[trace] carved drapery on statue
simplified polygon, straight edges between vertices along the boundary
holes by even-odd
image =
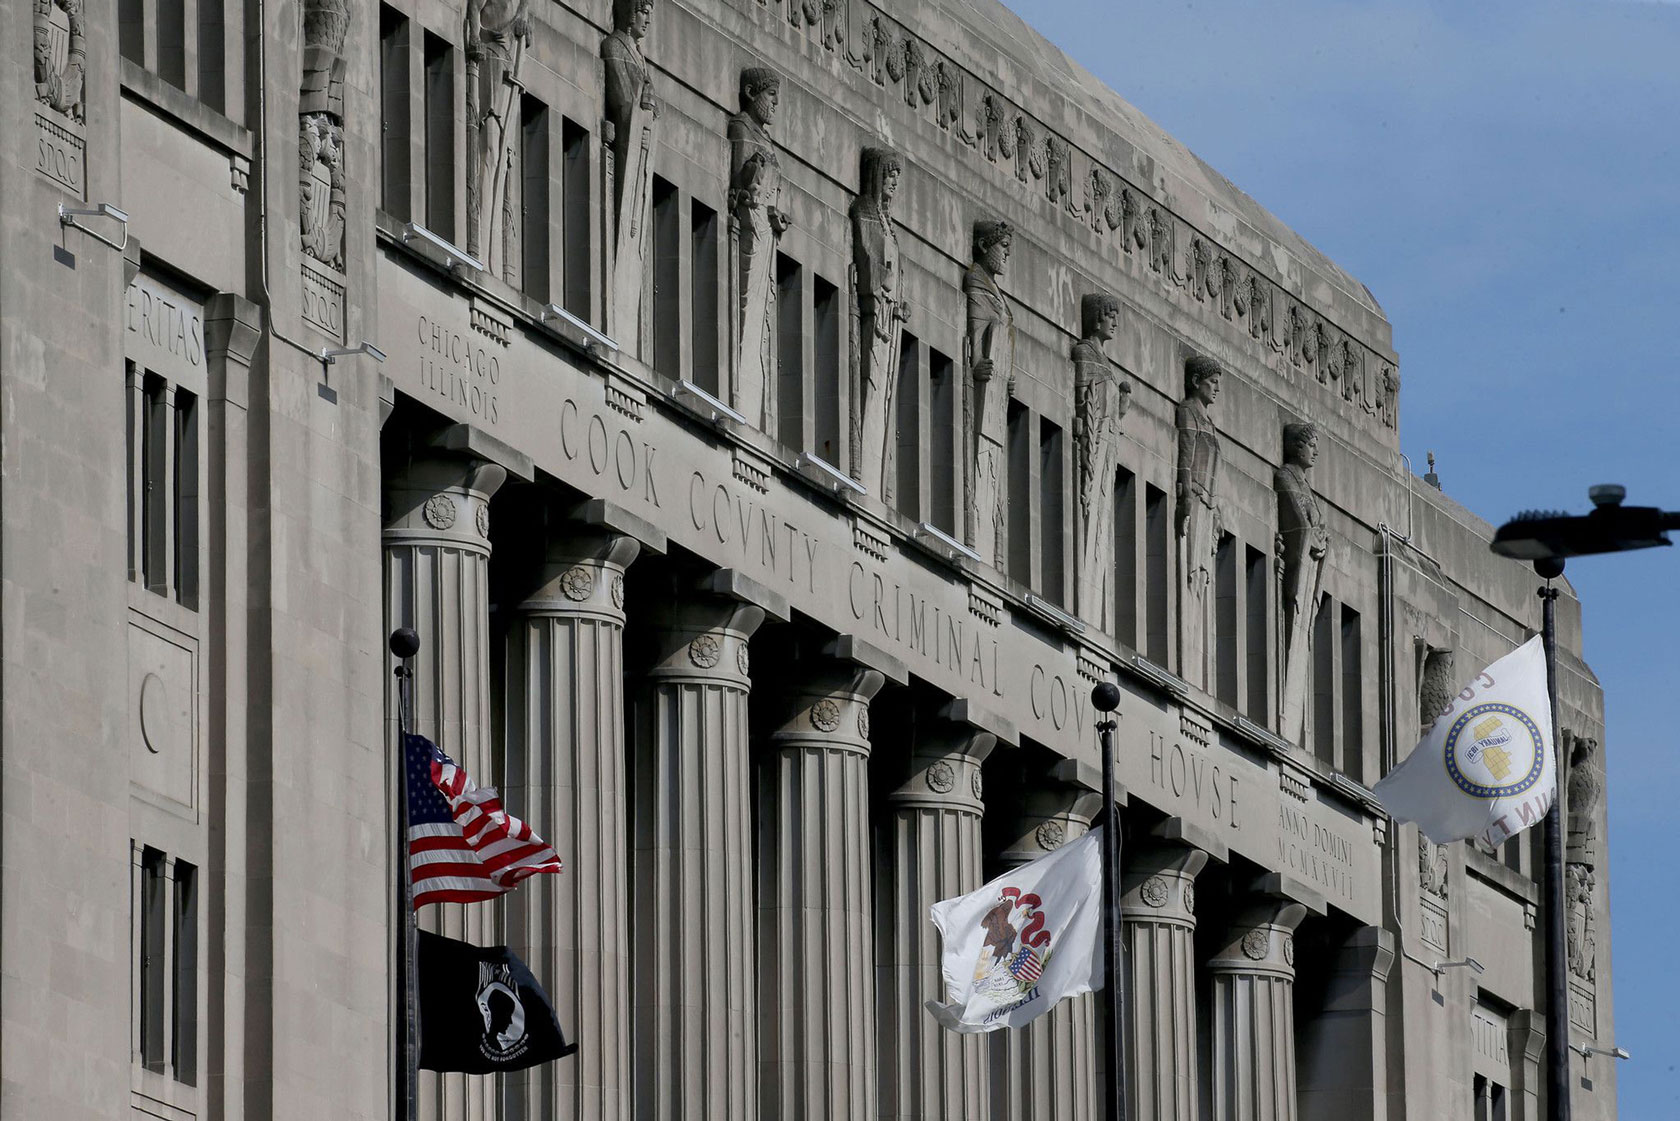
[[[1223,369],[1214,358],[1194,355],[1185,364],[1185,399],[1177,408],[1176,533],[1179,557],[1180,623],[1180,675],[1193,684],[1205,688],[1210,684],[1208,669],[1213,607],[1211,592],[1215,552],[1220,534],[1221,518],[1216,486],[1221,451],[1218,433],[1209,409],[1219,393]]]
[[[339,271],[344,269],[346,176],[344,142],[343,87],[345,68],[344,45],[351,17],[350,0],[305,0],[303,19],[304,53],[299,109],[300,230],[303,253]]]
[[[37,101],[77,121],[83,120],[86,59],[82,0],[34,0],[33,21],[33,76]]]
[[[1598,767],[1598,740],[1564,730],[1561,743],[1570,760],[1566,784],[1567,837],[1566,848],[1566,896],[1568,905],[1567,928],[1568,932],[1567,959],[1570,970],[1583,981],[1590,983],[1596,980],[1596,943],[1594,935],[1594,891],[1596,884],[1596,813],[1602,789],[1602,779]]]
[[[530,38],[529,0],[468,0],[464,22],[467,149],[469,156],[466,193],[467,251],[484,263],[486,271],[510,282],[516,282],[513,200],[509,187],[513,157],[514,127],[520,108],[520,69]]]
[[[893,450],[889,434],[893,429],[894,399],[904,321],[909,318],[901,280],[899,240],[890,211],[903,167],[900,155],[884,148],[866,148],[862,156],[861,192],[852,209],[856,307],[851,437],[851,468],[853,477],[884,502],[891,502]]]
[[[1077,613],[1100,628],[1109,626],[1115,556],[1113,491],[1116,472],[1120,423],[1130,406],[1132,386],[1118,375],[1104,348],[1118,330],[1119,300],[1107,293],[1086,294],[1081,301],[1082,339],[1073,346],[1075,401],[1074,431],[1077,480]]]
[[[973,228],[973,262],[963,279],[967,308],[966,354],[968,369],[964,407],[965,430],[971,447],[965,464],[967,478],[964,541],[986,563],[1000,568],[1004,552],[1004,509],[1008,404],[1014,383],[1015,326],[1012,308],[998,286],[1011,250],[1012,228],[1002,220],[981,220]]]
[[[790,218],[782,208],[782,173],[770,133],[779,100],[780,76],[766,68],[748,68],[740,76],[740,111],[727,122],[732,155],[729,207],[732,218],[732,249],[737,290],[737,357],[730,404],[752,424],[764,431],[775,430],[775,375],[773,317],[776,252],[780,237],[790,225]]]
[[[654,0],[614,0],[614,31],[602,40],[600,51],[605,70],[606,136],[612,156],[612,191],[608,218],[614,246],[611,295],[607,311],[608,332],[622,345],[637,350],[641,336],[642,302],[650,220],[652,168],[658,107],[643,46],[651,24]]]
[[[1448,710],[1461,683],[1456,680],[1454,651],[1449,648],[1426,647],[1419,677],[1418,698],[1419,736],[1423,734],[1434,721]],[[1421,890],[1442,899],[1447,898],[1449,882],[1447,846],[1436,844],[1420,832],[1418,836],[1419,869]]]
[[[1284,666],[1280,735],[1297,745],[1302,741],[1313,618],[1322,581],[1322,569],[1329,542],[1324,516],[1307,477],[1317,454],[1317,430],[1311,424],[1297,423],[1284,425],[1284,465],[1273,475],[1278,504],[1277,553],[1281,560]]]

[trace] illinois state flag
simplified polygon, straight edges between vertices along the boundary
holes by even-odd
[[[1543,819],[1556,797],[1556,765],[1543,642],[1538,636],[1486,668],[1469,683],[1435,721],[1411,754],[1376,785],[1374,793],[1396,820],[1416,822],[1424,834],[1437,843],[1476,837],[1494,846]]]
[[[1022,1026],[1065,998],[1102,987],[1104,968],[1101,946],[1101,828],[1042,857],[1008,872],[971,894],[935,903],[930,912],[943,941],[942,969],[948,1002],[927,1001],[927,1007],[941,1025],[958,1032],[975,1033]]]

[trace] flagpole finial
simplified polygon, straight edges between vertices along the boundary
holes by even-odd
[[[1092,704],[1097,711],[1106,713],[1114,711],[1118,706],[1121,698],[1121,694],[1118,686],[1110,682],[1102,682],[1095,686],[1092,693]]]
[[[407,660],[413,657],[418,653],[420,646],[420,640],[417,633],[413,628],[403,627],[395,630],[391,633],[389,640],[389,647],[392,653],[400,660]]]
[[[1561,576],[1565,567],[1564,558],[1552,557],[1533,560],[1533,566],[1538,576],[1549,581]]]

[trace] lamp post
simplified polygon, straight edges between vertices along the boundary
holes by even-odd
[[[1106,1115],[1111,1121],[1127,1121],[1127,1085],[1124,1038],[1124,964],[1121,937],[1119,820],[1115,808],[1114,746],[1113,739],[1116,723],[1113,714],[1120,701],[1120,690],[1114,683],[1103,682],[1093,688],[1092,701],[1094,709],[1103,715],[1096,725],[1101,743],[1104,820],[1102,841],[1104,938],[1106,946],[1108,1067],[1110,1073]]]
[[[1626,487],[1607,483],[1588,490],[1595,510],[1582,516],[1545,512],[1526,512],[1500,526],[1490,546],[1494,554],[1532,562],[1536,573],[1547,581],[1538,593],[1543,603],[1543,635],[1554,742],[1557,738],[1558,706],[1555,606],[1559,592],[1551,582],[1563,574],[1566,558],[1672,545],[1666,532],[1680,528],[1680,511],[1624,506]],[[1570,1121],[1569,1060],[1570,1054],[1563,872],[1564,853],[1561,797],[1564,787],[1561,757],[1558,761],[1558,792],[1544,825],[1546,925],[1548,1121]]]

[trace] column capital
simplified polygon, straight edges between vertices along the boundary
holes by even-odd
[[[1121,902],[1123,920],[1127,922],[1173,923],[1193,928],[1196,924],[1194,879],[1208,862],[1209,854],[1204,850],[1180,844],[1159,843],[1129,848]]]
[[[749,640],[766,616],[758,605],[696,592],[667,601],[651,612],[657,654],[647,676],[661,683],[688,681],[699,683],[733,685],[745,691],[751,686]]]
[[[508,476],[504,467],[481,459],[437,454],[414,459],[394,475],[386,489],[386,521],[384,533],[386,544],[402,544],[414,547],[433,545],[489,553],[489,501]]]
[[[967,726],[946,724],[920,737],[910,754],[908,779],[888,797],[893,805],[903,808],[920,807],[967,812],[979,817],[984,809],[981,765],[998,743],[996,735]]]
[[[823,660],[785,689],[785,716],[771,733],[770,744],[777,749],[801,749],[812,748],[845,750],[867,756],[870,749],[869,703],[885,682],[884,676],[876,670],[843,662]]]
[[[625,570],[638,556],[642,545],[633,537],[607,532],[568,533],[549,542],[536,588],[517,608],[525,615],[591,617],[622,626],[625,621]]]
[[[1092,819],[1101,807],[1102,797],[1100,791],[1076,780],[1068,765],[1074,761],[1064,760],[1047,772],[1029,777],[1029,785],[1022,797],[1019,810],[1007,833],[1013,838],[1004,848],[1000,858],[1006,866],[1014,867],[1046,855],[1089,831]]]
[[[1307,914],[1306,906],[1288,899],[1266,896],[1254,896],[1241,908],[1222,940],[1222,947],[1207,963],[1211,973],[1265,974],[1292,981],[1294,975],[1294,931]]]

